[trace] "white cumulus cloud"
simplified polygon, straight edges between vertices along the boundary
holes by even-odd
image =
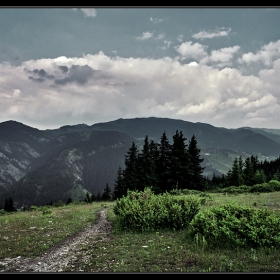
[[[223,48],[216,50],[212,50],[210,55],[205,57],[201,59],[200,63],[206,64],[209,63],[215,63],[213,64],[217,67],[223,67],[232,65],[232,60],[234,55],[240,48],[240,46],[232,46],[234,47],[229,47]]]
[[[153,33],[146,31],[148,32],[143,32],[141,36],[137,37],[136,38],[140,40],[146,40],[152,37],[153,35]]]
[[[175,47],[176,51],[184,58],[191,58],[197,60],[199,60],[207,56],[207,51],[206,53],[207,46],[199,44],[200,43],[194,43],[191,41],[187,41],[189,42],[185,42],[180,45]]]
[[[224,28],[218,28],[214,31],[210,32],[206,31],[202,31],[191,36],[196,39],[203,39],[207,38],[210,39],[218,37],[227,36],[228,36],[230,31],[231,31],[231,28],[228,28],[228,30],[224,30]]]
[[[242,55],[242,57],[238,61],[241,63],[251,64],[256,62],[260,62],[264,64],[266,66],[271,66],[274,60],[280,58],[280,40],[279,40],[275,42],[270,42],[269,44],[265,45],[256,53],[249,52]]]
[[[116,56],[110,57],[101,52],[94,54],[88,54],[81,57],[59,57],[52,59],[27,60],[19,66],[15,66],[5,63],[0,63],[0,121],[15,120],[43,129],[59,127],[66,124],[86,123],[90,125],[97,122],[105,122],[120,118],[129,118],[154,116],[181,119],[193,122],[203,122],[218,126],[238,128],[243,126],[279,128],[280,116],[280,90],[279,86],[280,64],[280,59],[276,61],[271,69],[261,71],[258,76],[245,76],[236,68],[226,68],[220,69],[193,61],[187,64],[182,64],[178,58],[165,57],[160,59],[144,58],[127,58]],[[179,52],[191,58],[200,58],[205,55],[205,48],[201,45],[196,45],[189,42],[182,44]],[[239,47],[235,47],[222,49],[209,55],[217,62],[228,62],[231,54],[236,53]]]

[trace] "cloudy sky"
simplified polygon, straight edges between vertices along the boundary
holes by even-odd
[[[60,126],[84,123],[90,125],[95,123],[112,121],[119,118],[162,117],[207,123],[220,127],[233,128],[243,127],[280,128],[280,8],[147,8],[115,8],[87,7],[51,8],[9,8],[1,7],[0,13],[0,122],[14,120],[41,129],[52,129]]]

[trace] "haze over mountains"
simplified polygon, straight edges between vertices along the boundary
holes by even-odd
[[[0,123],[0,206],[4,204],[4,200],[10,196],[17,203],[17,207],[35,205],[43,205],[60,200],[66,201],[70,197],[74,200],[83,199],[87,191],[94,194],[102,193],[107,183],[113,191],[118,167],[124,167],[125,156],[133,141],[141,149],[146,135],[152,140],[159,142],[164,131],[172,144],[172,137],[178,129],[187,139],[186,144],[195,134],[203,159],[204,175],[210,177],[214,174],[219,175],[224,174],[231,168],[234,158],[240,155],[244,156],[257,155],[260,160],[272,160],[280,156],[280,129],[255,128],[245,127],[234,129],[213,126],[205,123],[194,123],[175,119],[151,117],[147,118],[119,119],[112,121],[90,125],[82,124],[69,126],[68,125],[55,129],[39,130],[15,121],[8,121]]]

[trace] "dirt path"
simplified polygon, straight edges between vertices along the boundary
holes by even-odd
[[[111,225],[106,219],[106,213],[109,208],[104,208],[97,213],[97,219],[95,224],[86,228],[82,231],[75,234],[69,237],[65,240],[50,249],[42,255],[34,258],[27,258],[19,257],[11,259],[7,258],[0,262],[1,265],[5,266],[5,269],[0,272],[9,272],[13,273],[18,272],[63,272],[65,268],[67,268],[74,272],[76,267],[77,255],[82,255],[82,261],[80,258],[78,262],[86,262],[88,256],[82,252],[82,245],[85,245],[90,242],[99,242],[104,241],[111,230]],[[96,236],[100,237],[96,241]],[[88,236],[92,239],[89,241]]]

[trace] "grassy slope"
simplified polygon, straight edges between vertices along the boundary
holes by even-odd
[[[82,250],[83,254],[89,255],[88,262],[77,263],[64,271],[107,272],[224,272],[280,272],[280,252],[274,248],[268,248],[255,250],[251,248],[245,249],[228,250],[221,247],[214,250],[198,248],[193,240],[189,239],[185,231],[173,232],[175,231],[162,231],[146,234],[131,233],[127,232],[121,234],[112,232],[106,242],[94,242]],[[51,213],[43,214],[43,211],[23,212],[0,216],[0,258],[22,256],[32,256],[43,253],[48,247],[52,246],[67,236],[85,227],[95,221],[95,212],[103,207],[102,202],[84,205],[72,205],[55,208],[51,208]],[[280,208],[280,192],[272,193],[227,195],[215,193],[205,202],[203,208],[228,202],[260,208],[266,206],[278,212]],[[112,208],[114,202],[106,203],[109,207],[108,214],[108,220],[114,223],[115,217]]]

